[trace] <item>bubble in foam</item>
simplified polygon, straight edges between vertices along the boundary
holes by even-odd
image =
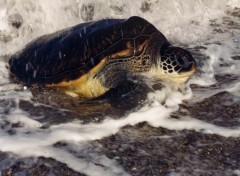
[[[42,127],[42,124],[39,122],[29,117],[28,116],[30,115],[18,108],[16,109],[14,109],[11,113],[11,114],[6,117],[5,120],[9,121],[7,122],[18,124],[24,127],[24,129],[27,129],[28,130],[32,128],[33,129],[39,128]]]

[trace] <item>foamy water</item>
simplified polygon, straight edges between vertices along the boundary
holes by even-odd
[[[90,149],[90,143],[118,133],[122,127],[129,125],[134,126],[139,123],[145,121],[153,127],[160,127],[172,130],[192,130],[204,133],[236,138],[240,136],[240,124],[233,127],[224,127],[202,120],[198,119],[191,115],[182,116],[177,119],[170,116],[179,110],[179,105],[184,101],[194,104],[200,102],[221,92],[227,92],[234,96],[234,102],[240,102],[240,59],[233,59],[234,55],[240,57],[240,18],[225,14],[227,10],[231,11],[236,7],[240,7],[240,2],[236,0],[214,0],[210,2],[206,0],[178,1],[153,0],[149,1],[111,1],[106,2],[102,0],[96,1],[80,1],[68,0],[50,1],[46,0],[36,1],[27,0],[17,1],[0,0],[0,117],[0,151],[13,153],[15,158],[30,157],[49,157],[66,164],[74,170],[89,175],[129,175],[117,161]],[[173,44],[187,46],[192,51],[199,53],[202,57],[197,58],[201,63],[201,67],[194,77],[188,83],[184,91],[180,92],[171,90],[167,87],[148,94],[148,101],[141,108],[118,119],[107,117],[100,123],[84,123],[76,119],[65,123],[53,124],[49,123],[48,128],[44,127],[47,122],[40,121],[41,118],[48,118],[46,114],[33,115],[19,107],[19,102],[24,100],[38,106],[32,102],[33,95],[31,91],[10,81],[7,67],[7,56],[23,48],[26,43],[39,36],[89,20],[96,20],[104,18],[127,18],[133,15],[138,15],[152,22]],[[230,29],[221,18],[226,16],[233,21],[237,27]],[[66,148],[56,148],[55,143],[64,142],[68,144]],[[230,79],[216,79],[216,75],[220,78],[230,74]],[[206,48],[195,51],[196,46],[201,46]],[[7,164],[3,162],[0,169],[4,169]],[[191,89],[192,84],[198,85],[197,88]],[[17,23],[22,24],[16,28]]]

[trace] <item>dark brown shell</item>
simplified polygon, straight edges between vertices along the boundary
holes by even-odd
[[[117,58],[129,58],[142,53],[146,43],[147,43],[154,34],[158,36],[159,46],[168,43],[167,39],[151,24],[147,21],[139,17],[132,17],[126,20],[120,19],[107,19],[88,23],[80,24],[70,28],[51,34],[45,35],[29,43],[23,50],[12,56],[9,61],[10,67],[10,71],[18,78],[28,84],[55,84],[63,81],[67,81],[76,79],[87,73],[104,58],[108,58],[109,60]]]

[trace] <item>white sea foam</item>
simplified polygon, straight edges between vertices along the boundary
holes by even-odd
[[[1,0],[0,3],[0,31],[3,30],[5,30],[7,27],[6,20],[7,22],[6,18],[7,10],[6,6],[7,8],[7,1],[5,0]]]
[[[21,128],[17,129],[17,135],[8,135],[2,131],[1,133],[0,144],[1,142],[0,150],[3,151],[13,152],[23,157],[32,156],[42,156],[55,158],[57,160],[68,164],[72,168],[90,175],[125,175],[126,173],[118,166],[114,160],[109,160],[106,156],[103,161],[96,161],[103,166],[97,166],[92,163],[93,161],[87,161],[75,157],[66,151],[61,150],[53,147],[54,144],[60,141],[64,141],[74,143],[80,145],[85,142],[100,139],[117,133],[121,127],[128,125],[135,125],[140,122],[146,121],[151,125],[155,127],[161,127],[173,130],[180,130],[184,129],[200,131],[205,133],[216,134],[227,137],[238,137],[240,134],[240,128],[233,129],[221,127],[199,120],[190,117],[186,117],[179,119],[170,118],[170,114],[176,110],[178,105],[185,96],[176,91],[168,97],[164,106],[157,101],[153,102],[153,106],[150,108],[145,107],[137,112],[132,113],[126,117],[118,120],[114,120],[108,118],[99,124],[92,123],[84,125],[77,121],[57,125],[53,125],[47,129],[41,129],[41,124],[22,112],[13,112],[6,118],[16,123],[20,122],[24,124],[24,132]],[[159,96],[157,92],[155,96]],[[88,168],[85,171],[84,168]]]
[[[1,51],[4,53],[12,53],[24,46],[29,41],[38,36],[58,30],[82,22],[82,8],[84,4],[93,6],[94,10],[94,15],[92,15],[93,20],[105,18],[126,18],[133,15],[140,15],[156,25],[170,40],[179,42],[190,43],[204,40],[208,37],[209,23],[209,19],[213,19],[222,15],[227,5],[232,4],[224,0],[214,0],[210,2],[206,0],[203,1],[199,0],[194,1],[192,0],[187,3],[183,1],[169,1],[167,2],[163,0],[157,1],[153,0],[149,2],[149,11],[143,12],[142,8],[144,1],[134,2],[136,1],[108,1],[107,6],[105,1],[101,0],[97,1],[80,1],[70,0],[66,2],[62,0],[51,3],[47,0],[36,1],[34,2],[30,0],[18,1],[12,0],[7,2],[3,0],[1,1],[7,8],[7,14],[5,7],[1,10],[3,19],[7,19],[8,16],[15,14],[20,14],[25,19],[20,30],[16,31],[6,20],[2,21],[6,33],[14,38],[9,44],[11,48],[6,47],[6,51]]]
[[[52,125],[48,128],[41,128],[43,124],[18,107],[19,100],[31,101],[32,96],[31,92],[20,85],[15,84],[10,81],[5,59],[0,60],[0,101],[8,101],[12,100],[16,103],[16,107],[11,107],[9,114],[0,114],[0,123],[7,121],[11,124],[20,124],[19,128],[14,128],[16,134],[14,135],[8,133],[6,129],[0,129],[0,151],[11,152],[23,157],[30,156],[40,156],[51,157],[61,162],[65,163],[74,170],[90,175],[127,175],[127,173],[118,165],[114,159],[110,159],[105,156],[92,152],[93,159],[87,159],[75,156],[65,149],[60,149],[52,146],[57,142],[62,141],[78,146],[80,154],[87,150],[84,146],[89,142],[115,134],[123,127],[127,125],[135,125],[146,120],[152,127],[161,127],[173,130],[193,130],[205,133],[220,135],[226,137],[240,137],[240,127],[230,128],[217,126],[210,123],[186,116],[179,119],[174,119],[169,116],[179,109],[179,104],[184,100],[188,100],[193,103],[202,101],[206,98],[221,92],[226,91],[236,96],[240,97],[240,65],[239,60],[231,60],[232,55],[240,55],[239,50],[235,47],[238,40],[237,35],[223,34],[214,37],[209,26],[209,20],[221,18],[228,6],[233,7],[240,7],[239,0],[215,0],[211,1],[205,0],[175,1],[156,0],[149,1],[149,10],[145,11],[141,7],[144,1],[105,1],[101,0],[97,1],[78,1],[72,0],[66,1],[62,0],[56,1],[43,0],[39,1],[25,0],[20,1],[12,0],[8,1],[4,0],[0,0],[0,56],[14,53],[23,47],[28,42],[38,36],[82,22],[82,8],[83,4],[91,4],[94,8],[93,20],[104,18],[126,18],[132,15],[138,15],[143,17],[155,24],[157,28],[163,32],[169,40],[175,43],[183,43],[195,46],[204,45],[208,48],[203,54],[210,57],[201,69],[201,74],[194,76],[189,82],[189,84],[196,84],[204,87],[202,89],[197,89],[193,91],[189,88],[182,92],[178,92],[165,88],[160,91],[156,91],[148,95],[148,104],[139,110],[119,119],[115,120],[110,117],[106,117],[104,121],[98,124],[93,123],[83,124],[79,121],[74,121],[56,125]],[[214,74],[222,75],[229,74],[236,76],[237,80],[230,83],[226,83],[215,89],[203,89],[205,87],[216,83]],[[22,16],[23,22],[22,26],[17,30],[8,23],[8,16],[18,14]],[[222,45],[215,44],[207,45],[203,44],[206,41],[210,42],[219,41],[225,43]],[[2,36],[12,38],[7,42],[2,40]],[[2,107],[0,113],[4,110]]]

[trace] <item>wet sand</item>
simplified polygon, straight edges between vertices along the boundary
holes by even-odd
[[[116,161],[125,171],[131,175],[167,175],[175,173],[181,173],[184,175],[237,175],[237,170],[234,174],[234,171],[240,168],[240,137],[233,138],[231,137],[227,138],[213,134],[207,134],[191,130],[185,130],[181,131],[169,130],[162,128],[155,128],[144,122],[134,126],[125,126],[116,134],[90,143],[94,151]],[[198,119],[212,123],[217,125],[230,127],[239,126],[240,108],[240,103],[236,101],[233,96],[226,92],[222,92],[206,99],[202,102],[191,104],[184,102],[181,106],[178,112],[174,113],[171,118],[184,118],[184,116],[189,115]],[[40,176],[51,175],[84,175],[73,170],[67,167],[67,165],[50,158],[21,158],[16,160],[6,153],[0,153],[1,162],[8,162],[12,161],[12,164],[8,163],[2,171],[2,176],[10,176],[19,174]],[[22,102],[21,108],[30,110],[34,109],[34,115],[44,112],[54,116],[48,108],[39,106],[42,108],[33,108],[31,104]],[[69,111],[65,114],[68,118],[71,112],[71,118],[79,118],[78,113]],[[52,120],[48,119],[48,124],[60,122],[64,119]],[[95,118],[91,118],[88,113],[86,116],[90,117],[85,123],[90,121],[98,123]],[[59,148],[68,145],[60,142],[54,145]],[[92,117],[96,117],[97,109],[92,109]],[[60,117],[55,113],[56,118]]]

